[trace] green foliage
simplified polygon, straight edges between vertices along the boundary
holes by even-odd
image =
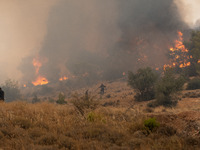
[[[65,95],[61,93],[59,93],[58,100],[55,102],[58,104],[66,104],[67,102],[65,100]]]
[[[152,131],[160,126],[159,122],[157,122],[155,118],[151,118],[144,121],[144,126],[149,130],[152,132]]]
[[[177,101],[176,94],[177,92],[182,90],[183,84],[185,83],[185,79],[181,76],[177,77],[173,73],[172,71],[166,71],[164,75],[157,83],[155,87],[156,95],[156,101],[157,105],[169,106],[170,107],[174,105],[176,105]]]
[[[92,112],[90,112],[87,117],[87,120],[91,122],[94,122],[96,117],[96,114]]]
[[[193,73],[195,76],[195,73],[198,74],[196,73],[200,74],[200,64],[198,62],[200,59],[200,31],[193,31],[191,35],[190,41],[186,42],[184,42],[184,43],[188,49],[189,51],[189,53],[192,57],[191,62],[191,64],[190,69],[191,67],[194,72]]]
[[[149,100],[153,99],[155,95],[154,92],[154,85],[158,78],[158,76],[151,68],[147,67],[148,68],[140,69],[135,73],[135,74],[131,72],[128,73],[128,85],[129,85],[134,89],[135,89],[137,93],[135,97],[137,99],[135,100],[142,101]]]
[[[187,87],[187,90],[191,90],[200,89],[200,79],[196,78],[195,78],[191,80],[190,80]]]
[[[102,116],[93,112],[90,112],[87,116],[87,120],[90,122],[100,121],[104,123],[105,123],[105,121],[102,117]]]
[[[21,99],[21,95],[19,87],[18,82],[14,80],[8,79],[8,81],[7,79],[3,85],[2,86],[3,91],[4,89],[5,97],[5,101],[7,102],[16,101],[14,100],[19,100]]]

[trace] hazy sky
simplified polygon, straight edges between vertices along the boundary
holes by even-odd
[[[37,53],[41,46],[44,36],[46,32],[46,23],[49,11],[51,7],[55,2],[55,0],[17,0],[0,0],[0,58],[0,64],[1,70],[0,77],[0,81],[4,80],[7,78],[12,78],[17,79],[20,77],[20,73],[17,68],[22,58],[33,53]]]
[[[0,65],[1,69],[0,76],[0,82],[4,81],[6,78],[19,79],[21,75],[17,68],[22,58],[33,54],[33,55],[37,54],[41,47],[47,30],[47,21],[49,12],[51,9],[59,0],[0,0],[0,60]],[[200,17],[200,0],[176,0],[177,5],[178,5],[184,19],[191,25],[197,21]]]
[[[190,25],[190,26],[194,27],[193,26],[196,22],[199,18],[200,20],[200,0],[175,0],[177,4],[178,7],[179,5],[179,8],[182,13],[183,17]],[[183,5],[181,4],[182,2],[183,4]]]

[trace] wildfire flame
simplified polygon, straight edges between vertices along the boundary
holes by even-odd
[[[35,67],[36,73],[37,75],[39,72],[39,70],[42,65],[38,59],[34,58],[32,62],[33,66]]]
[[[40,85],[44,85],[49,83],[49,81],[44,77],[40,75],[39,74],[40,66],[41,68],[42,64],[39,60],[38,58],[34,58],[32,62],[32,63],[35,68],[37,77],[35,81],[34,81],[31,83],[35,86]]]
[[[192,56],[188,56],[188,52],[189,52],[188,50],[183,43],[183,33],[179,31],[178,32],[178,38],[179,39],[175,40],[175,46],[170,48],[170,58],[171,56],[170,64],[165,64],[163,67],[165,71],[167,69],[165,68],[169,68],[176,67],[183,68],[187,67],[191,65],[190,60],[191,57],[192,59]]]
[[[43,85],[48,84],[48,80],[44,77],[40,76],[38,76],[36,80],[31,83],[35,86],[39,85]]]
[[[68,80],[68,77],[64,76],[63,78],[62,76],[59,80],[59,81],[63,81]]]

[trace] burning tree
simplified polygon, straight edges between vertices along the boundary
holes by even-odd
[[[170,62],[169,64],[164,65],[164,70],[166,70],[166,68],[175,68],[175,70],[179,71],[183,68],[189,67],[191,64],[191,59],[193,58],[192,55],[190,55],[189,51],[185,46],[183,43],[183,33],[179,31],[178,32],[178,39],[174,41],[175,45],[175,46],[170,48],[169,54]]]
[[[174,41],[175,45],[175,46],[170,48],[169,55],[170,60],[169,64],[164,65],[164,70],[166,70],[166,68],[174,68],[175,70],[175,71],[179,72],[179,73],[184,71],[185,74],[189,76],[194,76],[198,74],[200,74],[200,31],[193,31],[191,37],[189,41],[183,43],[183,33],[179,31],[178,32],[178,39]]]

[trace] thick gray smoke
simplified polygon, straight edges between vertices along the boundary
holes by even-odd
[[[40,74],[46,76],[51,82],[58,81],[59,77],[66,75],[67,76],[73,76],[86,77],[91,80],[104,79],[109,79],[121,77],[123,72],[127,72],[129,70],[136,70],[137,68],[145,66],[160,67],[166,62],[166,53],[176,37],[177,30],[184,30],[188,28],[183,21],[173,0],[166,0],[164,1],[158,0],[91,0],[81,1],[83,0],[61,0],[52,10],[49,16],[47,33],[42,47],[39,53],[39,56],[48,60],[40,69]],[[25,58],[20,67],[24,75],[25,80],[30,81],[31,75],[30,77],[31,71],[26,71],[25,67],[30,69],[33,56],[28,58]],[[31,73],[34,74],[34,68]]]
[[[177,32],[178,30],[182,31],[188,28],[182,19],[176,6],[173,0],[167,0],[163,1],[157,0],[126,0],[125,2],[120,0],[120,4],[119,8],[120,12],[119,21],[119,25],[122,32],[121,39],[110,53],[110,56],[113,58],[111,67],[121,72],[129,70],[135,70],[140,67],[147,66],[151,66],[155,68],[161,68],[165,62],[166,63],[167,59],[166,55],[175,38],[177,38]]]

